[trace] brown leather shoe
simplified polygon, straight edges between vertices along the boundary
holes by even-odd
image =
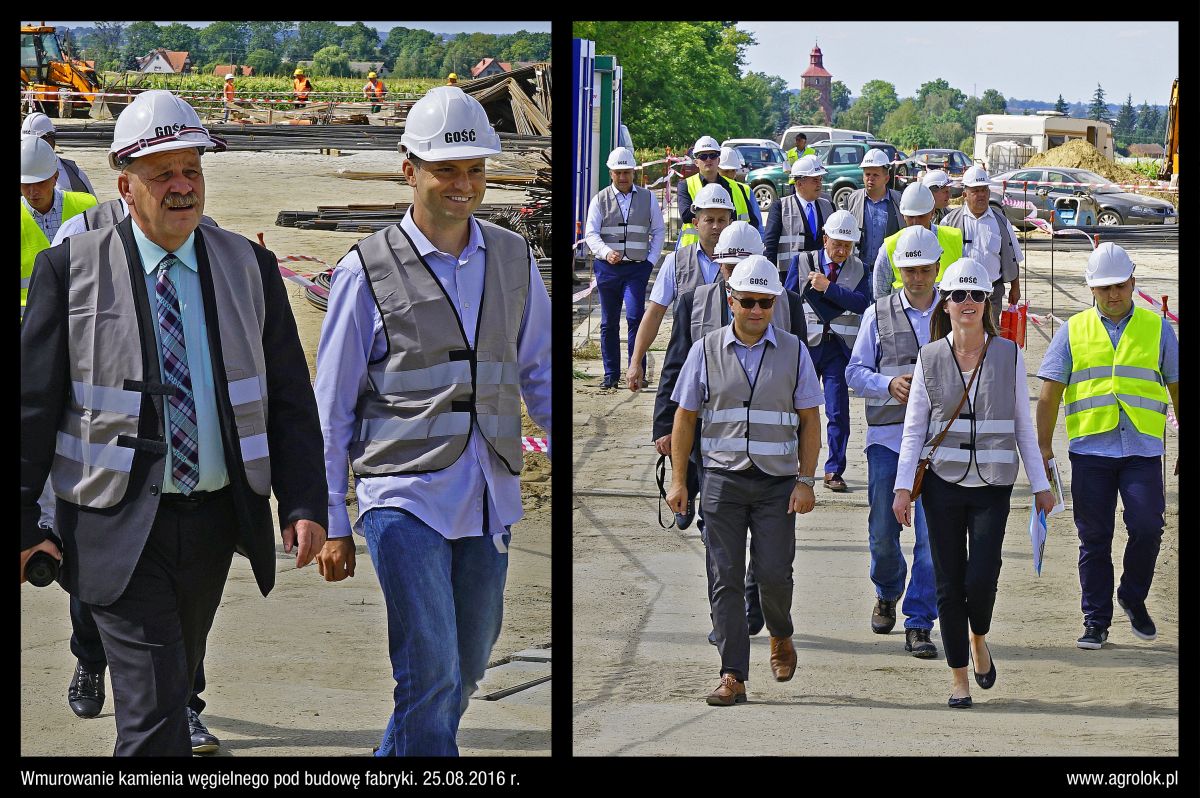
[[[877,634],[888,634],[894,628],[896,621],[896,614],[895,609],[896,601],[890,601],[882,599],[877,599],[871,618],[871,627],[873,632]]]
[[[846,492],[848,487],[844,480],[839,475],[833,474],[826,474],[824,477],[824,486],[829,490],[833,492]]]
[[[790,637],[772,637],[770,639],[770,662],[775,681],[786,682],[793,677],[797,663],[797,656],[794,646]]]
[[[720,683],[714,691],[707,696],[707,704],[714,706],[728,706],[746,702],[747,698],[744,681],[738,680],[731,674],[722,674]]]

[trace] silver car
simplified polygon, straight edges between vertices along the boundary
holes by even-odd
[[[1002,206],[1006,217],[1019,229],[1025,225],[1021,222],[1029,213],[1023,202],[1028,202],[1035,206],[1038,218],[1048,220],[1058,198],[1071,196],[1081,190],[1088,190],[1099,207],[1096,223],[1101,226],[1130,225],[1176,224],[1178,218],[1175,206],[1167,201],[1123,190],[1104,177],[1085,169],[1052,167],[1032,167],[1012,171],[991,177],[991,203]],[[1022,186],[1024,181],[1065,185],[1036,185]],[[1099,187],[1076,184],[1105,184]]]

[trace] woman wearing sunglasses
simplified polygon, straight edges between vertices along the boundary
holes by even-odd
[[[947,704],[954,709],[972,706],[967,675],[968,662],[973,662],[974,680],[984,690],[996,683],[997,670],[987,643],[1001,562],[1001,552],[1019,452],[1039,510],[1048,511],[1054,507],[1029,408],[1027,377],[1022,352],[1013,342],[999,337],[990,312],[991,282],[983,265],[964,257],[945,269],[931,323],[930,343],[921,348],[912,379],[897,472],[893,510],[900,524],[911,525],[911,491],[920,457],[931,458],[921,486],[937,588],[938,621],[954,688]]]

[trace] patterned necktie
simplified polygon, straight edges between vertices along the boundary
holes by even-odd
[[[175,388],[168,398],[169,445],[172,457],[172,479],[182,494],[189,495],[196,487],[199,480],[197,428],[197,417],[186,353],[185,339],[177,293],[168,275],[171,265],[181,262],[172,254],[167,254],[159,264],[156,288],[157,304],[157,316],[165,382]]]
[[[806,214],[810,232],[814,239],[819,235],[815,216],[814,207],[815,203],[810,202],[807,206]]]

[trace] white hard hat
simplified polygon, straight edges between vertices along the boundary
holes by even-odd
[[[742,260],[752,255],[762,255],[765,247],[757,228],[744,221],[733,222],[722,230],[715,247],[713,260],[718,263],[738,263]]]
[[[920,225],[913,225],[903,229],[899,235],[893,255],[893,262],[899,268],[923,265],[936,264],[944,252],[935,233]]]
[[[225,151],[227,147],[224,140],[211,134],[201,123],[196,111],[185,101],[165,90],[151,90],[139,94],[121,113],[114,127],[113,140],[109,152],[109,164],[112,169],[121,169],[126,159],[178,149],[211,147],[215,151]]]
[[[408,113],[400,145],[402,154],[411,154],[423,160],[433,161],[464,160],[498,155],[501,151],[501,143],[481,104],[457,86],[439,86],[430,90],[412,106]]]
[[[752,255],[742,260],[734,269],[728,281],[729,289],[754,293],[778,295],[782,294],[784,289],[780,282],[778,268],[774,263],[761,255]]]
[[[720,152],[720,158],[718,164],[718,169],[739,169],[744,166],[744,162],[739,152],[735,149],[731,147],[721,147]]]
[[[629,148],[623,147],[618,147],[609,154],[606,164],[607,168],[611,170],[629,170],[638,168],[633,151]]]
[[[935,201],[930,189],[921,183],[915,182],[906,187],[902,194],[901,202],[899,207],[901,214],[908,216],[919,216],[931,212],[935,206]]]
[[[235,76],[231,73],[227,73],[224,77],[225,80],[232,80]]]
[[[701,136],[694,144],[692,150],[693,155],[707,151],[720,152],[721,148],[717,141],[712,136]]]
[[[58,170],[58,159],[52,147],[39,136],[30,134],[22,135],[21,144],[21,184],[28,184],[41,182],[57,174]]]
[[[970,258],[961,258],[946,268],[938,287],[942,292],[949,292],[957,289],[976,290],[984,290],[990,295],[992,291],[992,284],[984,266]]]
[[[807,177],[822,176],[828,173],[821,164],[819,157],[815,155],[807,155],[798,159],[792,166],[790,172],[791,177]]]
[[[886,153],[882,149],[872,148],[867,151],[859,167],[879,167],[888,168],[891,162]]]
[[[950,185],[951,181],[947,172],[939,169],[929,170],[921,177],[921,184],[931,189]]]
[[[56,132],[55,127],[50,119],[46,114],[39,112],[33,112],[24,118],[21,128],[21,134],[29,134],[40,137],[47,134],[52,134]]]
[[[1088,287],[1101,287],[1126,282],[1133,274],[1135,266],[1125,249],[1111,242],[1103,242],[1089,256],[1085,269],[1085,279]]]
[[[858,242],[860,235],[859,225],[853,214],[846,210],[839,210],[831,214],[825,222],[823,229],[825,234],[834,239],[843,241]]]
[[[962,180],[963,187],[972,187],[989,185],[989,179],[986,171],[983,167],[977,166],[972,166],[965,171]]]
[[[724,209],[736,214],[735,208],[728,192],[723,186],[715,182],[707,184],[701,188],[692,204],[692,209],[715,208]]]

